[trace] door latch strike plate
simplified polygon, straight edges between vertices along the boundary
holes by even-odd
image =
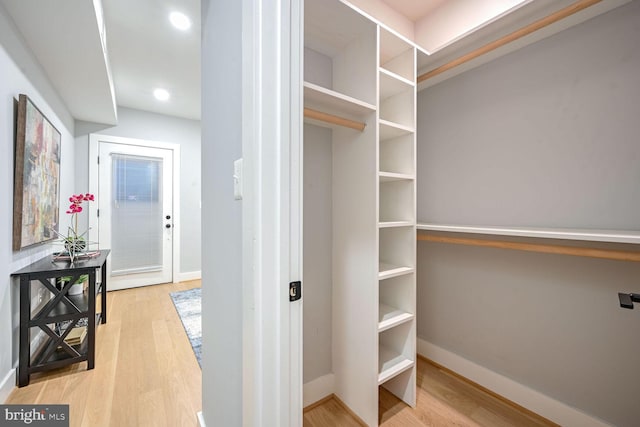
[[[302,294],[301,287],[301,281],[294,281],[296,282],[291,282],[289,285],[289,298],[290,302],[296,301],[301,299]]]

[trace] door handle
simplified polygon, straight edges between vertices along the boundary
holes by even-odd
[[[167,215],[164,217],[168,220],[171,219],[171,215]]]
[[[165,227],[166,228],[168,229],[171,228],[171,224],[166,224]]]

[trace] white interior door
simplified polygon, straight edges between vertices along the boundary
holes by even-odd
[[[114,290],[163,283],[172,282],[173,214],[173,150],[115,143],[99,142],[99,150],[98,231],[100,246],[111,249],[110,263],[108,263],[108,290]]]

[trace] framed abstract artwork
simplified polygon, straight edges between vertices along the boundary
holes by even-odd
[[[15,251],[50,240],[55,239],[59,221],[59,193],[61,134],[26,95],[21,94],[18,99],[15,150],[13,233],[13,250]]]

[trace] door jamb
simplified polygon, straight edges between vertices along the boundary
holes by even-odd
[[[302,2],[298,0],[243,0],[243,157],[244,161],[243,240],[243,379],[243,425],[250,426],[259,424],[297,427],[302,426],[302,301],[289,302],[289,282],[302,280],[302,80]]]
[[[110,143],[172,150],[173,154],[173,227],[172,250],[172,282],[177,284],[180,280],[180,254],[181,250],[180,239],[180,221],[181,217],[180,212],[180,144],[147,140],[98,134],[89,134],[89,192],[98,197],[99,182],[98,165],[99,145],[100,141]],[[89,241],[94,236],[98,235],[98,228],[99,224],[97,214],[97,204],[88,204],[89,220]],[[94,234],[91,230],[96,230]]]

